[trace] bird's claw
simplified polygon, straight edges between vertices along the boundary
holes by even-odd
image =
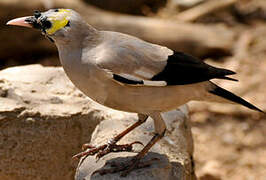
[[[135,144],[139,144],[143,146],[145,145],[143,143],[139,141],[136,141],[131,143],[128,145],[132,145],[131,146]]]
[[[134,141],[136,142],[133,142],[129,144],[118,145],[116,144],[108,144],[105,149],[101,150],[103,151],[98,152],[96,157],[97,159],[97,161],[102,157],[111,152],[133,152],[133,145],[135,144],[139,144],[143,146],[144,146],[142,142],[138,141]]]
[[[95,155],[96,154],[100,151],[106,148],[107,145],[101,145],[103,146],[96,147],[90,146],[93,147],[89,150],[86,150],[77,154],[72,157],[72,159],[79,159],[85,156]]]
[[[145,146],[140,141],[136,141],[129,144],[120,145],[114,144],[117,142],[113,141],[109,141],[112,143],[108,143],[104,145],[97,147],[88,144],[84,144],[82,147],[82,148],[84,151],[77,154],[72,157],[72,159],[80,159],[81,157],[93,155],[97,154],[96,157],[97,161],[101,158],[107,154],[111,152],[132,152],[133,150],[133,145],[135,144],[139,144],[143,146]]]
[[[82,147],[83,152],[84,151],[88,149],[96,148],[96,147],[89,144],[83,144]]]

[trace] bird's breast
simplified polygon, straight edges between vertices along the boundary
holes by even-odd
[[[95,67],[95,65],[91,64],[88,62],[86,63],[82,62],[81,57],[78,53],[75,56],[72,52],[71,54],[60,54],[60,60],[64,70],[68,77],[75,86],[86,95],[95,101],[103,105],[107,95],[106,94],[106,87],[103,79],[98,79],[103,75],[99,73]]]

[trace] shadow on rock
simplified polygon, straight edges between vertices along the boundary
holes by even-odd
[[[132,153],[125,152],[121,153],[115,153],[109,154],[102,159],[97,162],[94,157],[88,157],[78,169],[76,175],[75,179],[78,180],[100,180],[98,179],[105,180],[112,180],[125,179],[124,177],[120,177],[121,172],[112,173],[108,173],[103,175],[94,172],[101,170],[109,170],[113,168],[114,164],[121,167],[126,166],[127,162],[131,161],[135,154],[136,153]],[[127,180],[135,180],[137,179],[154,180],[178,179],[176,175],[180,176],[176,170],[182,168],[182,166],[175,162],[174,164],[169,161],[166,155],[161,154],[153,152],[149,152],[140,162],[146,165],[148,165],[143,168],[132,170],[126,177]]]

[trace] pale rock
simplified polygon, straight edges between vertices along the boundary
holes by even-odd
[[[190,126],[188,118],[188,110],[186,106],[182,106],[180,109],[168,112],[163,114],[163,117],[167,125],[167,132],[165,137],[152,147],[152,148],[142,161],[155,159],[150,167],[134,170],[125,178],[128,180],[168,180],[177,179],[175,180],[191,179],[195,179],[193,160],[192,156],[193,150],[193,145]],[[75,180],[111,180],[126,179],[120,176],[121,172],[110,174],[100,175],[97,173],[93,175],[93,172],[102,168],[106,169],[110,168],[110,162],[114,162],[119,164],[131,159],[129,157],[136,155],[136,153],[126,152],[121,153],[111,153],[105,156],[97,162],[96,161],[95,157],[89,157],[80,161],[79,167],[77,170]],[[95,130],[92,136],[91,145],[97,146],[105,143],[112,137],[125,129],[131,124],[138,120],[136,114],[129,114],[121,113],[116,115],[112,115],[112,119],[105,120],[100,123]],[[145,144],[152,138],[154,130],[153,121],[150,117],[145,123],[131,132],[122,139],[118,144],[124,144],[139,141]],[[143,148],[141,145],[134,145],[134,149],[137,153]]]
[[[73,179],[76,164],[71,162],[71,158],[74,154],[79,152],[81,145],[89,140],[93,131],[96,126],[102,119],[106,119],[110,110],[93,102],[79,91],[73,85],[67,78],[62,68],[47,67],[45,68],[39,65],[31,65],[27,66],[15,67],[0,71],[0,89],[4,92],[0,98],[0,179],[7,180],[36,180],[40,179],[59,180]]]

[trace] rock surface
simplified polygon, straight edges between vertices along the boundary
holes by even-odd
[[[33,180],[43,179],[56,180],[69,180],[74,178],[74,172],[77,165],[71,161],[71,157],[81,150],[81,145],[87,142],[92,138],[92,143],[103,143],[111,136],[130,124],[136,119],[136,115],[112,110],[95,103],[78,91],[67,78],[61,68],[47,67],[45,68],[39,65],[31,65],[27,66],[15,67],[0,71],[0,178],[2,180]],[[162,161],[157,165],[158,171],[168,175],[175,171],[182,177],[190,177],[193,170],[192,163],[190,158],[193,150],[189,124],[185,119],[186,109],[184,106],[183,110],[185,114],[180,111],[168,114],[168,127],[169,131],[164,139],[153,148],[154,156],[159,157]],[[145,125],[137,129],[124,139],[120,143],[136,140],[137,137],[145,143],[150,137],[147,133],[152,132],[152,123],[150,119]],[[91,166],[98,168],[101,162],[93,165],[94,157],[92,157]],[[177,113],[181,117],[179,122],[177,118],[173,118]],[[114,157],[120,157],[121,154],[110,154]],[[152,166],[150,172],[157,172]],[[108,127],[108,130],[103,130]]]
[[[192,153],[193,151],[193,144],[191,134],[190,125],[187,118],[188,110],[186,106],[182,106],[179,110],[175,110],[170,112],[164,113],[164,119],[167,124],[167,132],[165,137],[156,144],[152,148],[143,161],[156,158],[159,160],[154,160],[151,166],[149,167],[132,171],[126,178],[132,180],[139,180],[143,179],[150,180],[170,180],[175,179],[179,180],[196,178],[194,176]],[[106,169],[110,168],[110,162],[115,162],[116,164],[120,164],[131,159],[127,158],[136,154],[136,153],[123,152],[125,153],[111,153],[105,156],[97,162],[96,161],[95,157],[89,157],[81,161],[80,165],[76,173],[76,180],[87,180],[91,179],[100,180],[111,180],[124,179],[120,177],[120,172],[113,174],[106,174],[102,176],[98,174],[92,175],[94,171],[101,169],[101,168]],[[133,114],[119,114],[112,116],[112,120],[105,120],[100,123],[95,130],[92,136],[91,144],[95,146],[105,143],[112,137],[125,129],[135,121],[137,121],[137,116]],[[152,138],[154,129],[153,126],[153,121],[150,117],[146,123],[137,128],[123,138],[118,144],[124,144],[139,141],[145,144]],[[134,150],[138,152],[142,149],[142,145],[135,145]]]
[[[0,179],[10,180],[17,179],[73,179],[74,165],[71,165],[71,156],[79,151],[81,144],[89,140],[92,132],[100,120],[104,118],[105,114],[97,104],[93,103],[76,89],[65,76],[62,68],[44,68],[39,65],[33,65],[29,66],[17,67],[7,69],[0,72],[0,160]]]

